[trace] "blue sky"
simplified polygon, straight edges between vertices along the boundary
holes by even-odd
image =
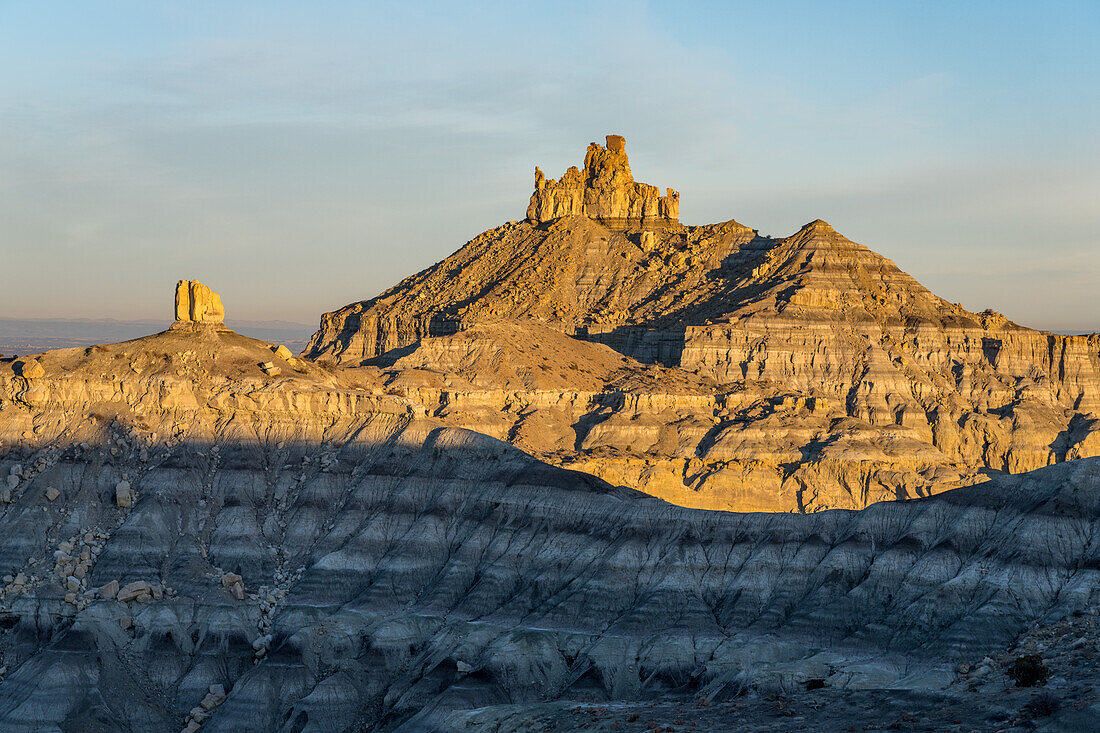
[[[681,190],[681,220],[695,225],[733,218],[771,235],[787,235],[817,217],[892,259],[937,293],[977,311],[990,306],[1029,326],[1100,331],[1100,2],[920,2],[526,3],[35,2],[0,1],[0,252],[0,317],[170,317],[174,281],[197,277],[220,291],[231,317],[315,322],[320,313],[374,294],[447,255],[481,231],[523,216],[536,163],[552,177],[582,160],[586,144],[610,132],[625,134],[637,178]]]

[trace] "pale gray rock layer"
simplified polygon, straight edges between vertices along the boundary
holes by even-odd
[[[1096,605],[1100,591],[1100,461],[1083,460],[922,499],[812,515],[735,514],[684,509],[539,462],[499,441],[407,416],[380,414],[318,441],[235,431],[230,419],[207,441],[117,449],[56,444],[35,451],[10,449],[0,464],[7,475],[17,461],[25,474],[12,504],[0,507],[0,570],[39,578],[24,590],[0,595],[0,648],[7,671],[0,684],[0,728],[7,731],[140,731],[179,728],[213,685],[224,685],[228,698],[210,711],[202,731],[428,730],[458,709],[574,698],[641,700],[668,695],[713,695],[734,684],[783,685],[820,677],[831,687],[940,689],[952,681],[957,663],[1005,646],[1033,622],[1054,620]],[[89,572],[87,588],[146,581],[163,594],[144,603],[94,599],[71,605],[52,571],[58,545],[93,530],[106,536]],[[132,507],[117,507],[114,491],[125,473],[137,498]],[[224,582],[228,573],[241,575],[246,598],[239,602]],[[53,503],[40,498],[46,482],[61,491]]]

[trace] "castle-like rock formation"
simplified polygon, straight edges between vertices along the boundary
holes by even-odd
[[[225,312],[219,295],[207,286],[196,280],[182,280],[177,283],[175,298],[175,306],[176,324],[198,323],[203,324],[223,324]]]
[[[573,165],[559,180],[547,179],[539,168],[535,167],[535,188],[527,212],[527,220],[532,223],[542,223],[569,216],[585,216],[599,221],[607,226],[620,229],[661,227],[678,224],[679,214],[679,193],[670,188],[661,196],[658,187],[634,181],[625,149],[625,139],[619,135],[606,135],[606,148],[594,142],[590,143],[586,154],[583,172]]]

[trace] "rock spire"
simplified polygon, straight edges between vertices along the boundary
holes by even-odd
[[[583,171],[574,166],[569,168],[559,180],[547,179],[539,168],[535,167],[535,187],[527,212],[527,220],[536,224],[567,216],[587,216],[615,229],[666,227],[679,223],[679,193],[670,188],[661,196],[658,187],[634,181],[625,149],[625,139],[619,135],[606,135],[606,147],[593,142],[588,146]]]
[[[175,295],[175,313],[177,325],[193,323],[221,325],[224,320],[225,312],[219,295],[207,286],[196,280],[182,280],[177,283]]]

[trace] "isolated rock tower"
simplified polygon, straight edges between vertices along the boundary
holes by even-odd
[[[223,325],[225,312],[219,295],[207,286],[196,280],[182,280],[177,283],[175,297],[175,313],[176,317],[175,326],[191,324]]]
[[[634,181],[625,149],[625,139],[619,135],[606,135],[606,147],[593,142],[588,146],[583,172],[573,165],[559,180],[546,179],[540,168],[535,167],[535,187],[527,212],[527,220],[534,225],[567,216],[584,216],[596,220],[612,229],[665,228],[679,224],[679,193],[669,187],[661,197],[658,187]]]

